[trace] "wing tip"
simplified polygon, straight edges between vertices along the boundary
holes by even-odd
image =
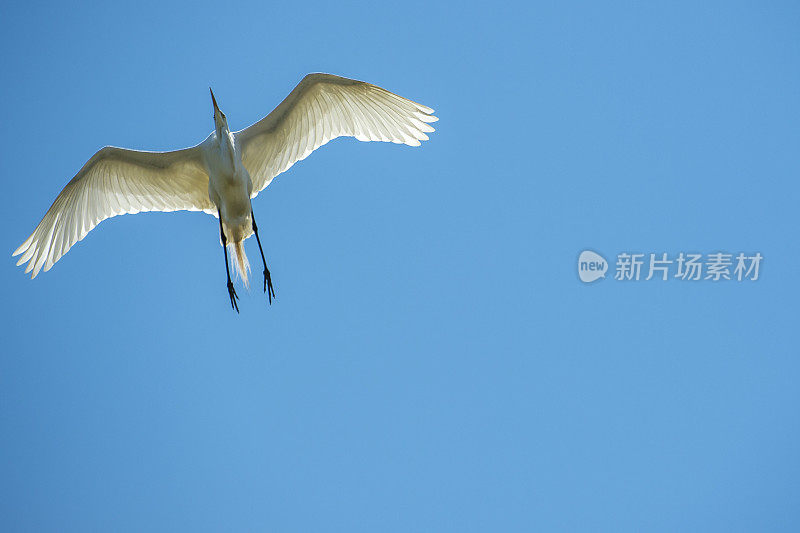
[[[34,279],[41,271],[44,266],[45,266],[46,260],[42,260],[42,258],[40,258],[37,262],[36,266],[33,270],[32,274],[31,279]]]
[[[30,246],[33,240],[35,233],[35,231],[12,253],[12,258],[26,251]]]

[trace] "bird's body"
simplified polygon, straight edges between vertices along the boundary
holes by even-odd
[[[232,132],[212,93],[215,129],[203,142],[191,148],[168,152],[148,152],[106,147],[98,151],[63,189],[32,234],[12,255],[21,255],[17,265],[27,263],[26,271],[34,278],[43,268],[46,272],[76,243],[101,221],[113,216],[144,211],[203,211],[219,218],[220,234],[228,272],[227,246],[231,247],[237,266],[246,285],[248,264],[242,243],[255,233],[264,266],[264,289],[272,299],[274,293],[250,201],[277,176],[321,146],[337,137],[350,136],[362,141],[382,141],[417,146],[434,130],[428,123],[436,121],[432,109],[370,84],[329,74],[308,74],[270,115],[243,130]],[[235,292],[228,273],[228,289],[232,306],[238,311]]]
[[[203,160],[209,177],[208,192],[210,200],[217,208],[224,233],[236,259],[235,265],[245,284],[248,284],[248,271],[249,265],[242,242],[253,233],[252,216],[250,200],[253,191],[252,180],[241,159],[241,151],[237,148],[235,138],[225,123],[215,130],[200,146],[203,156]]]

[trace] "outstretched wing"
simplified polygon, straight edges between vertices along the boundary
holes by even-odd
[[[428,123],[438,120],[432,109],[399,96],[375,85],[329,74],[316,73],[307,75],[268,117],[233,135],[241,151],[243,164],[250,174],[253,184],[252,198],[267,186],[275,176],[283,172],[321,146],[338,137],[349,136],[362,141],[382,141],[418,146],[421,140],[428,140],[426,133],[435,131]]]
[[[46,272],[78,241],[103,220],[118,215],[148,211],[204,210],[214,214],[214,207],[208,196],[208,176],[203,165],[199,147],[167,152],[145,152],[106,146],[97,152],[59,194],[32,234],[12,255],[23,254],[16,265],[27,263],[26,273],[30,271],[35,278],[43,267]]]

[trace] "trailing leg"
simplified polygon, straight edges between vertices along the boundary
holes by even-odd
[[[232,307],[238,314],[239,312],[237,301],[238,297],[230,277],[228,260],[227,249],[227,240],[223,228],[221,214],[218,209],[219,218],[220,232],[224,254],[226,271],[227,281],[227,287]]]
[[[257,226],[251,206],[251,219],[254,233],[256,237],[262,259],[264,270],[263,269],[264,281],[264,293],[265,291],[268,295],[270,305],[275,295],[274,289],[271,280],[271,276],[267,266],[259,236]]]

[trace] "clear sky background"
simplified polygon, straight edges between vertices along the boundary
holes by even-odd
[[[798,347],[798,175],[800,171],[800,9],[795,2],[672,2],[655,5],[538,2],[479,7],[466,3],[194,2],[178,6],[156,2],[94,5],[5,3],[0,11],[3,65],[0,175],[6,190],[0,221],[2,308],[0,372],[0,528],[4,531],[796,531],[800,513],[800,351]],[[48,272],[31,282],[11,257],[70,178],[104,144],[159,151],[194,145],[213,129],[209,85],[236,130],[267,114],[305,74],[317,70],[366,80],[437,109],[437,132],[420,148],[336,140],[280,176],[253,203],[278,296],[271,308],[260,290],[241,290],[240,316],[230,310],[216,219],[200,213],[143,214],[104,221]],[[760,252],[764,257],[759,281],[579,282],[575,261],[583,249],[597,250],[613,263],[619,252]],[[258,247],[249,239],[247,253],[257,266]]]

